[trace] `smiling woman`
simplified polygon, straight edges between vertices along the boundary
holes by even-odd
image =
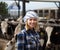
[[[40,37],[37,31],[36,31],[38,27],[38,16],[36,12],[32,11],[28,11],[24,17],[25,27],[21,32],[17,34],[17,44],[16,42],[17,46],[17,50],[40,50]]]

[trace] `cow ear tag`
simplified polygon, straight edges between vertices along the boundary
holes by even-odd
[[[54,33],[57,35],[58,33],[59,32]]]
[[[41,36],[45,33],[41,32]]]

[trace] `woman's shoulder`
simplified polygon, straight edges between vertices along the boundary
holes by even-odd
[[[18,40],[23,40],[25,36],[25,32],[24,34],[25,30],[24,28],[23,30],[20,30],[22,31],[18,34],[16,36]]]
[[[20,34],[24,35],[26,31],[24,28],[22,31],[21,29],[21,32],[16,35],[22,35]]]

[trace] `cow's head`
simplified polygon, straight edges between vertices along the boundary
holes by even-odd
[[[48,38],[47,40],[46,47],[49,47],[47,48],[51,47],[51,43],[50,39],[51,33],[53,29],[54,28],[49,26],[45,28],[47,29],[46,30]]]
[[[6,46],[5,49],[6,50],[11,50],[13,46],[13,45],[12,41],[9,41]]]
[[[14,46],[14,50],[15,50],[15,38],[16,37],[12,38],[13,39],[9,41],[6,45],[5,50],[12,50],[12,49]]]
[[[7,33],[8,23],[6,21],[2,21],[1,24],[1,28],[3,36],[4,35]]]

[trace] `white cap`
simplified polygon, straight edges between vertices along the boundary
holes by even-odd
[[[38,16],[36,12],[32,11],[28,11],[24,17],[23,19],[25,23],[26,21],[26,20],[32,17],[38,19]]]

